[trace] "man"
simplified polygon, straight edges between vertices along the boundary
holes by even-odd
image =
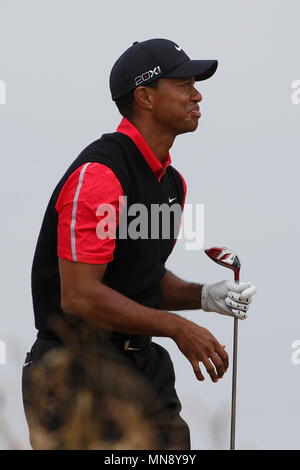
[[[206,286],[181,280],[166,268],[165,264],[173,248],[177,231],[175,222],[168,239],[162,235],[162,226],[158,227],[158,237],[142,237],[121,235],[121,222],[124,216],[128,227],[134,220],[132,208],[139,204],[147,209],[147,225],[151,234],[155,224],[151,217],[153,205],[184,206],[185,192],[185,179],[172,167],[169,151],[177,135],[196,130],[201,115],[199,107],[202,97],[195,87],[195,82],[210,78],[217,69],[217,60],[191,60],[177,43],[164,39],[153,39],[135,43],[123,53],[112,68],[110,79],[111,94],[124,118],[114,134],[106,134],[86,148],[72,164],[55,188],[47,208],[37,244],[32,270],[32,289],[35,318],[38,336],[24,367],[23,385],[24,401],[27,417],[33,387],[29,380],[30,368],[48,353],[59,348],[69,349],[71,334],[78,342],[77,356],[81,356],[89,337],[83,331],[92,331],[96,340],[96,348],[89,351],[89,358],[99,357],[98,366],[108,361],[124,363],[134,376],[137,385],[133,393],[137,403],[150,392],[151,398],[144,406],[143,416],[148,417],[154,437],[154,448],[190,449],[189,428],[180,416],[181,405],[174,388],[175,377],[171,360],[166,350],[152,341],[152,336],[171,337],[193,367],[196,378],[200,381],[205,379],[199,363],[203,364],[212,381],[217,383],[228,369],[228,356],[224,348],[208,330],[169,311],[201,309],[244,319],[256,287],[249,283],[236,285],[228,280]],[[55,423],[45,425],[53,430],[61,428],[61,421],[54,416]],[[104,208],[115,213],[107,219],[106,235],[103,228],[106,215]],[[79,375],[73,372],[72,383],[74,387],[79,386]],[[116,434],[110,430],[103,433],[106,440],[108,433]],[[114,350],[109,358],[104,354]],[[104,380],[109,380],[109,370]],[[124,377],[118,378],[121,385]]]

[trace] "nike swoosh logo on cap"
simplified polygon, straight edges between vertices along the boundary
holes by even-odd
[[[179,51],[181,51],[183,49],[179,46],[175,45],[175,48]]]

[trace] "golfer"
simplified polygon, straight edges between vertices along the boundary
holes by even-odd
[[[198,380],[203,382],[206,371],[213,382],[218,382],[228,369],[228,355],[223,345],[205,328],[172,312],[183,310],[201,309],[244,319],[256,288],[250,283],[235,284],[229,281],[203,285],[182,280],[167,269],[166,262],[173,249],[180,221],[174,216],[169,237],[163,235],[162,221],[158,224],[151,219],[152,208],[162,205],[184,207],[186,184],[181,174],[173,167],[169,152],[177,135],[196,131],[201,115],[199,104],[203,98],[196,87],[196,82],[210,78],[217,69],[217,60],[191,60],[179,44],[167,39],[152,39],[135,43],[124,52],[115,63],[110,74],[110,89],[112,97],[123,117],[115,132],[106,134],[86,147],[68,169],[54,190],[47,208],[38,239],[32,267],[32,292],[37,338],[26,360],[23,371],[23,391],[26,416],[34,385],[29,380],[31,368],[51,350],[68,347],[67,330],[84,346],[85,338],[81,331],[89,330],[95,332],[97,344],[94,354],[99,354],[99,365],[109,357],[101,353],[112,349],[115,360],[124,363],[136,378],[135,401],[143,400],[145,386],[152,397],[147,404],[146,415],[151,422],[157,449],[190,449],[190,435],[188,426],[180,415],[181,405],[176,393],[174,369],[168,351],[151,340],[154,336],[171,338],[191,365]],[[62,426],[61,420],[52,418],[50,427],[52,431]],[[147,216],[139,218],[136,209],[144,208]],[[113,434],[111,430],[103,436],[108,439]],[[74,373],[72,383],[75,388],[77,377]],[[124,379],[121,374],[118,381],[121,387]],[[29,429],[33,423],[28,419]]]

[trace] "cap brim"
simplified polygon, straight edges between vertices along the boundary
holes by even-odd
[[[182,78],[195,77],[195,81],[199,81],[208,79],[214,74],[217,69],[218,65],[218,60],[190,60],[180,65],[174,69],[170,72],[164,75],[164,77],[175,78]]]

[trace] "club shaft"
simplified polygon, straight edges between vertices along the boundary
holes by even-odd
[[[236,418],[236,401],[237,379],[237,359],[238,337],[238,319],[234,317],[234,326],[233,349],[233,358],[232,381],[232,392],[231,415],[231,427],[230,446],[230,450],[235,450],[235,440]]]
[[[236,406],[237,384],[237,361],[238,339],[238,319],[234,317],[234,324],[233,347],[233,358],[232,381],[232,393],[231,416],[231,425],[230,446],[230,450],[235,450],[235,442],[236,420]],[[240,278],[240,269],[234,271],[234,279],[237,284],[239,284]]]

